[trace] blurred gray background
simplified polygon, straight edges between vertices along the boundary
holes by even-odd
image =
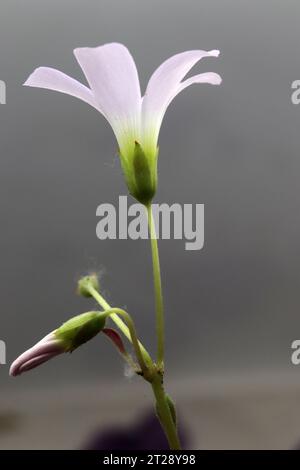
[[[153,352],[154,327],[151,261],[148,241],[113,240],[101,241],[96,238],[96,207],[103,202],[117,204],[119,194],[127,194],[116,152],[116,143],[109,125],[96,111],[77,99],[50,91],[25,88],[22,84],[35,67],[42,65],[55,67],[80,80],[85,81],[71,51],[77,46],[94,46],[113,41],[122,42],[130,49],[137,63],[143,91],[153,70],[170,55],[189,49],[221,49],[220,59],[204,59],[194,69],[200,72],[216,71],[224,78],[221,87],[196,85],[187,89],[174,100],[166,115],[160,135],[159,186],[156,202],[205,203],[205,245],[202,251],[185,251],[183,240],[160,241],[167,326],[167,363],[169,380],[184,382],[183,378],[280,375],[285,373],[300,386],[300,368],[290,365],[291,341],[300,338],[299,290],[300,230],[300,107],[291,103],[291,82],[300,78],[299,1],[191,0],[165,0],[25,1],[2,1],[0,15],[0,79],[7,83],[7,105],[0,105],[0,169],[1,253],[0,339],[6,340],[8,364],[21,352],[69,317],[95,307],[93,302],[75,296],[76,278],[90,270],[100,270],[103,291],[113,305],[126,306],[134,316],[141,336]],[[14,395],[21,409],[23,392],[50,386],[55,388],[99,382],[114,383],[121,391],[123,368],[121,361],[105,338],[100,337],[68,357],[63,357],[17,379],[8,378],[8,366],[0,366],[0,389]]]

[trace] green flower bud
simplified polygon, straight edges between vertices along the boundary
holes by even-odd
[[[177,417],[175,405],[173,401],[169,395],[167,394],[165,394],[165,398],[171,414],[173,422],[176,427],[177,424]],[[161,414],[158,406],[156,403],[156,412],[159,419],[161,419]]]
[[[157,160],[158,150],[155,156],[148,156],[139,143],[135,142],[133,154],[128,158],[123,158],[121,155],[121,162],[129,192],[137,201],[147,206],[152,200],[156,192],[157,184]]]
[[[85,297],[91,297],[91,295],[88,289],[89,287],[93,287],[94,289],[98,291],[99,289],[99,282],[98,277],[96,274],[93,274],[85,276],[78,281],[77,290],[79,295],[81,295]]]
[[[176,427],[177,421],[177,417],[175,405],[173,401],[169,395],[167,393],[166,396],[166,400],[168,404],[173,421]]]
[[[60,340],[66,352],[71,352],[83,344],[90,340],[100,332],[104,328],[105,324],[105,316],[101,312],[91,311],[76,316],[72,318],[60,326],[54,333],[56,338]]]

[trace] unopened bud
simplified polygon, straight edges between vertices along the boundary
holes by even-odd
[[[97,335],[105,327],[105,315],[100,312],[96,312],[90,311],[74,317],[46,336],[32,347],[19,356],[13,363],[10,368],[10,376],[18,376],[24,372],[34,368],[62,353],[71,352]]]
[[[169,409],[173,422],[176,427],[177,424],[177,418],[175,405],[173,401],[168,394],[165,394],[165,399]],[[156,404],[156,412],[159,419],[161,420],[161,413],[158,404]]]
[[[173,401],[169,395],[167,393],[166,396],[166,400],[168,404],[173,421],[176,427],[177,421],[177,417],[175,405]]]
[[[106,317],[100,312],[93,311],[81,314],[72,318],[66,322],[55,331],[56,338],[60,340],[64,346],[66,352],[71,352],[83,344],[90,340],[95,336],[103,329],[105,325],[105,321]]]

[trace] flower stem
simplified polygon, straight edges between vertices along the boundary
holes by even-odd
[[[156,322],[157,348],[157,361],[159,366],[163,369],[164,361],[164,308],[162,290],[159,255],[156,232],[152,209],[152,204],[146,206],[147,212],[151,244],[152,257],[155,298]]]
[[[124,317],[128,327],[130,334],[131,339],[135,352],[137,358],[142,371],[144,376],[147,378],[148,368],[145,362],[144,358],[137,335],[134,323],[129,313],[122,309],[113,307],[109,309],[104,312],[105,317],[111,317],[115,314],[120,315]]]
[[[135,337],[136,341],[135,346],[138,346],[144,361],[148,366],[152,366],[153,362],[150,355],[142,344],[139,340],[137,340],[136,334],[132,335],[133,329],[135,333],[134,325],[132,320],[128,313],[123,310],[115,308],[113,310],[111,307],[102,296],[95,288],[90,285],[88,289],[93,298],[94,298],[105,311],[110,310],[113,312],[109,314],[110,317],[122,332],[126,336],[128,340],[134,344],[135,340],[133,338]],[[118,315],[118,313],[123,315],[126,314],[129,319],[130,329]]]
[[[156,409],[158,418],[165,433],[171,450],[180,450],[181,447],[178,435],[176,423],[173,418],[167,398],[164,389],[161,375],[157,374],[151,383],[153,392],[156,400]]]

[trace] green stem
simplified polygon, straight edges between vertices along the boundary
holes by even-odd
[[[134,345],[134,341],[132,335],[132,325],[135,332],[134,325],[131,318],[128,313],[120,309],[112,309],[111,307],[101,295],[94,287],[90,286],[89,285],[88,289],[90,293],[93,297],[99,304],[104,310],[110,310],[115,311],[119,310],[119,314],[121,314],[120,311],[128,315],[132,324],[130,329],[116,313],[112,313],[109,315],[110,317],[130,342]],[[148,366],[152,366],[153,362],[150,355],[140,341],[137,340],[137,344],[138,346],[144,361]]]
[[[158,417],[160,421],[162,427],[165,433],[171,450],[180,450],[181,447],[177,431],[177,427],[172,416],[163,385],[161,375],[157,374],[151,383],[153,391],[156,401],[156,408]]]
[[[153,268],[153,274],[155,297],[156,323],[157,347],[157,357],[158,365],[163,368],[164,360],[164,308],[162,290],[160,267],[159,254],[158,250],[157,237],[156,233],[155,226],[151,204],[146,207],[147,209],[148,222],[151,241],[152,260]]]

